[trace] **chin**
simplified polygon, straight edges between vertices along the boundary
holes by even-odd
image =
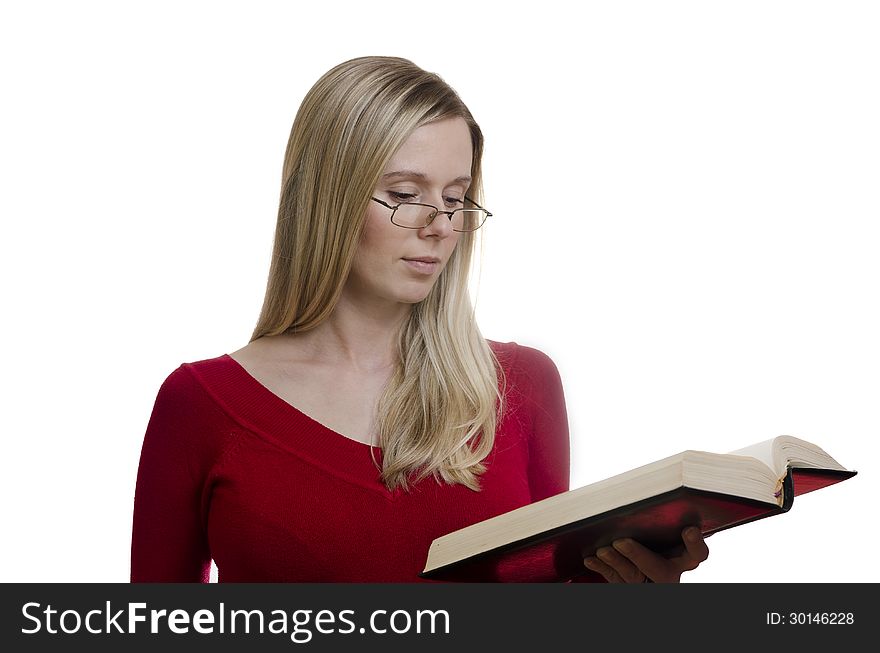
[[[412,286],[397,287],[397,292],[390,295],[402,303],[416,304],[421,302],[428,297],[434,286],[434,280],[430,283],[413,284]]]
[[[430,288],[426,289],[419,289],[418,291],[405,293],[396,293],[395,300],[401,303],[416,304],[421,302],[429,296],[430,292]]]
[[[428,294],[422,294],[418,296],[401,297],[399,301],[402,303],[417,304],[423,301],[427,298]]]

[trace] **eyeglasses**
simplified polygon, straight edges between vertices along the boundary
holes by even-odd
[[[438,214],[446,214],[452,224],[453,231],[460,232],[467,232],[479,229],[491,213],[466,197],[464,198],[477,208],[462,208],[451,211],[442,211],[432,205],[407,202],[391,205],[373,196],[372,200],[392,210],[391,222],[398,226],[413,229],[420,229],[429,225]]]

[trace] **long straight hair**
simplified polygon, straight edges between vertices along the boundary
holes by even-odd
[[[469,198],[483,204],[481,168],[484,135],[457,93],[436,74],[424,71],[406,58],[367,56],[341,63],[324,74],[306,94],[295,117],[286,149],[271,264],[264,301],[251,341],[266,336],[302,332],[315,328],[331,315],[343,290],[361,235],[368,204],[380,177],[394,153],[419,126],[449,118],[464,118],[469,128],[473,149]],[[486,469],[483,461],[492,449],[497,425],[503,415],[506,380],[499,361],[478,329],[467,286],[477,232],[462,232],[454,252],[426,298],[413,306],[398,335],[396,368],[382,391],[377,408],[376,428],[383,453],[381,479],[388,489],[409,489],[409,480],[419,481],[429,476],[480,491],[478,478]]]

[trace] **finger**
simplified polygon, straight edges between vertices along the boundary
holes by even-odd
[[[701,532],[698,527],[691,526],[683,530],[682,535],[686,549],[686,554],[693,566],[688,567],[688,569],[693,569],[708,558],[709,551]]]
[[[606,546],[598,549],[597,552],[598,557],[606,564],[613,568],[624,582],[631,583],[640,583],[644,581],[645,575],[640,568],[633,563],[628,557],[620,552],[613,546]]]
[[[647,548],[634,540],[626,537],[615,541],[611,544],[618,553],[627,559],[632,566],[638,573],[634,576],[635,580],[629,582],[643,582],[645,577],[654,582],[666,582],[671,581],[669,561],[664,557]]]
[[[584,559],[584,563],[587,568],[603,576],[608,583],[621,583],[625,582],[614,569],[596,557],[591,556]]]

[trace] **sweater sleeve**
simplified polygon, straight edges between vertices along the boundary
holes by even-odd
[[[159,389],[143,440],[135,488],[131,548],[131,582],[209,582],[211,556],[201,515],[201,502],[209,455],[204,444],[206,437],[205,411],[217,410],[216,406],[206,405],[203,391],[191,373],[181,366],[167,377]]]
[[[530,382],[527,387],[533,407],[533,431],[530,443],[530,455],[529,478],[533,502],[570,490],[570,436],[563,385],[558,369],[552,359],[540,350],[520,345],[518,359],[520,365]],[[584,568],[583,573],[564,582],[568,583],[586,583],[605,582],[605,578]]]
[[[557,366],[548,355],[534,348],[518,345],[517,365],[526,380],[524,391],[533,412],[533,425],[529,448],[529,481],[533,502],[570,490],[570,436],[563,385]],[[565,581],[566,583],[603,582],[603,577],[590,571],[585,567],[582,574]]]
[[[529,444],[529,483],[533,502],[570,490],[570,437],[563,385],[557,366],[547,354],[535,348],[519,345],[517,359],[518,366],[526,379],[524,390],[527,394],[526,399],[532,410],[532,432]]]

